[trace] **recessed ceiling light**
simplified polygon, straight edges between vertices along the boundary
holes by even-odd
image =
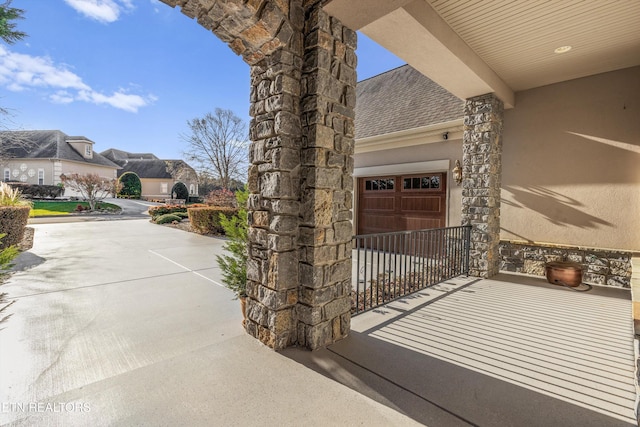
[[[565,45],[567,46],[562,46],[555,49],[554,52],[559,54],[568,52],[569,51],[572,49],[572,46],[571,46]]]

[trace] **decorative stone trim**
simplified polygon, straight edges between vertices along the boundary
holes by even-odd
[[[544,276],[545,272],[545,263],[552,261],[572,261],[584,266],[583,281],[588,284],[625,288],[630,288],[632,269],[631,260],[635,253],[631,251],[627,251],[548,244],[502,240],[500,244],[500,269],[505,271]]]

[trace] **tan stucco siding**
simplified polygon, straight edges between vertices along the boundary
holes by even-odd
[[[44,173],[44,185],[54,185],[54,178],[53,174],[54,170],[52,161],[47,159],[42,160],[40,159],[33,160],[29,159],[12,159],[3,164],[0,165],[0,178],[4,180],[5,169],[9,169],[11,181],[20,181],[32,184],[38,184],[38,174],[41,169]]]
[[[400,148],[389,149],[371,152],[356,154],[354,158],[354,165],[357,170],[361,168],[370,168],[375,171],[375,166],[391,166],[391,170],[403,170],[403,165],[426,162],[448,161],[448,168],[440,167],[427,172],[447,172],[447,185],[448,189],[447,206],[447,226],[457,226],[461,224],[461,187],[456,184],[451,172],[455,164],[455,160],[462,160],[462,141],[458,140],[449,140],[445,142],[431,143]],[[357,201],[357,185],[354,185],[354,206]],[[356,205],[353,212],[357,212]],[[418,173],[426,171],[415,171]]]
[[[516,108],[505,112],[503,143],[503,162],[501,219],[502,239],[523,240],[616,249],[640,250],[640,108],[640,67],[627,69],[525,91],[517,93]]]
[[[87,164],[76,162],[61,161],[61,172],[66,175],[76,173],[81,175],[88,174],[96,174],[102,177],[111,179],[115,179],[117,176],[117,169],[115,168],[92,164]]]
[[[196,192],[192,195],[197,195],[197,182],[189,180],[175,180],[168,178],[164,179],[156,178],[141,178],[142,190],[142,197],[161,197],[171,198],[171,191],[174,185],[178,182],[183,182],[186,186],[188,190],[192,184]],[[166,189],[162,186],[166,183]]]
[[[142,190],[142,196],[162,196],[168,198],[170,197],[170,192],[172,188],[173,184],[173,180],[168,178],[167,179],[141,178]]]

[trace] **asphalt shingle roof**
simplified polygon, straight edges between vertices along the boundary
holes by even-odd
[[[356,139],[381,135],[445,122],[462,118],[464,102],[408,65],[405,65],[357,83],[356,94]]]
[[[125,160],[129,159],[134,160],[134,159],[143,160],[143,159],[150,160],[158,160],[158,157],[151,153],[132,153],[117,149],[111,148],[100,153],[112,161],[121,160]]]
[[[116,168],[120,167],[110,160],[98,153],[94,151],[92,158],[86,158],[72,147],[68,142],[70,140],[90,140],[84,137],[71,137],[58,130],[36,130],[32,131],[6,131],[0,132],[0,144],[9,139],[19,138],[27,142],[25,144],[17,146],[11,144],[7,154],[11,157],[16,158],[47,159],[51,158],[56,159],[82,162],[92,164]]]

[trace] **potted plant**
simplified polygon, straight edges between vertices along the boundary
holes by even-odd
[[[248,228],[247,211],[246,206],[249,192],[245,189],[236,192],[236,198],[239,207],[237,214],[229,217],[220,213],[220,223],[228,239],[223,247],[227,254],[217,256],[217,261],[222,271],[224,285],[236,294],[236,298],[240,299],[243,316],[246,320],[246,289],[247,275],[246,270],[248,254]],[[246,321],[243,320],[243,327]]]

